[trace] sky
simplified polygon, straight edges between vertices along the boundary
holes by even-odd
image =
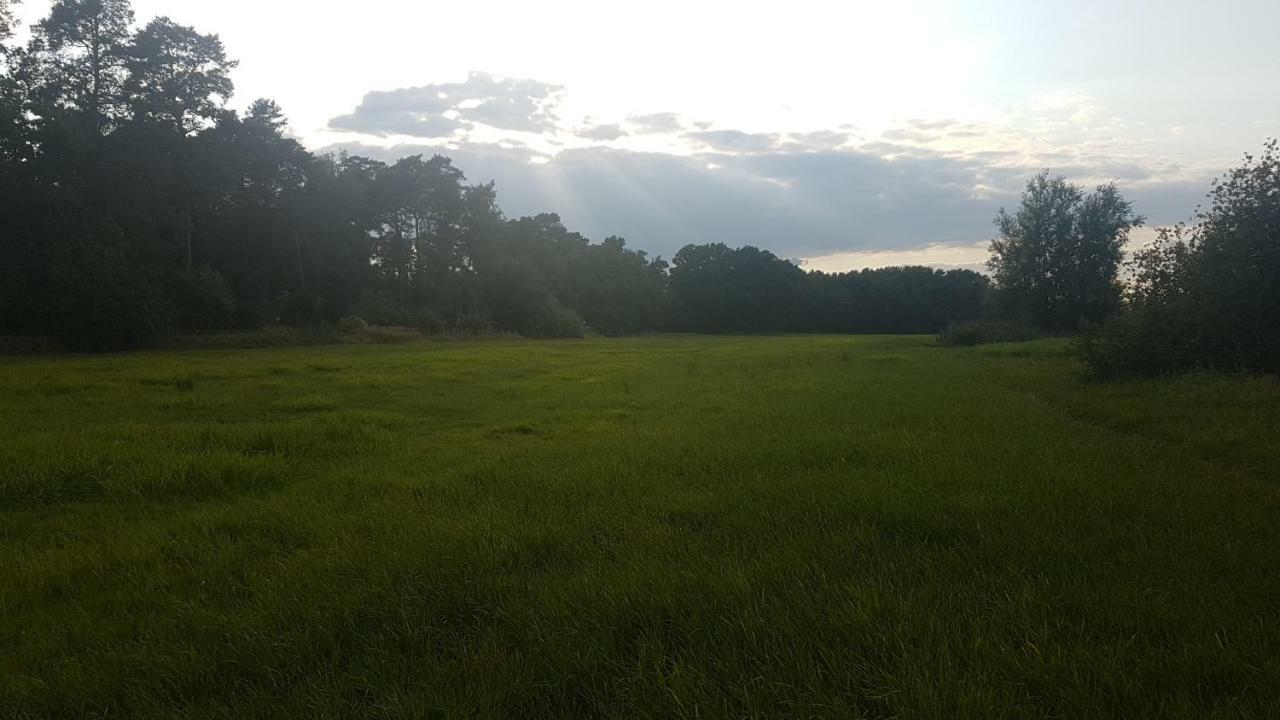
[[[668,258],[688,242],[751,244],[824,271],[901,264],[981,267],[997,209],[1014,205],[1026,177],[1045,168],[1086,186],[1114,180],[1152,227],[1189,219],[1213,179],[1280,131],[1279,3],[1274,0],[1078,0],[1062,3],[1016,0],[849,2],[680,1],[606,2],[361,0],[358,4],[303,0],[133,0],[139,23],[160,14],[221,37],[237,65],[235,108],[269,96],[285,107],[292,133],[313,151],[347,150],[388,160],[412,154],[445,153],[474,182],[496,181],[500,206],[511,218],[552,210],[589,238],[623,235],[631,245]],[[24,0],[19,16],[31,23],[48,12],[48,0]]]

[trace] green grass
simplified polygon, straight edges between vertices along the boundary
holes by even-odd
[[[1280,708],[1280,384],[1275,379],[1206,377],[1118,384],[1088,384],[1059,341],[950,350],[923,338],[817,337],[675,338],[350,346],[0,360],[0,714],[18,717],[1063,717],[1269,717]]]

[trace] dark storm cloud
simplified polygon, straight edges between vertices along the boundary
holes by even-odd
[[[401,134],[425,138],[442,138],[478,123],[501,129],[537,133],[555,130],[558,120],[556,109],[562,99],[563,87],[526,79],[501,78],[481,72],[474,72],[462,83],[444,83],[387,91],[374,91],[367,94],[354,112],[333,118],[328,125],[333,129],[382,136]]]

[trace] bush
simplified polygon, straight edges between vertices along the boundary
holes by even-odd
[[[322,325],[332,320],[327,311],[327,302],[325,298],[302,292],[295,293],[286,290],[276,294],[268,305],[266,316],[269,324],[303,327]]]
[[[369,328],[369,324],[361,317],[354,315],[347,315],[340,318],[336,324],[337,329],[341,334],[350,335],[361,333]]]
[[[513,258],[507,258],[491,267],[485,282],[483,295],[486,309],[499,328],[514,331],[526,337],[584,337],[587,332],[587,326],[579,314],[566,306],[553,294],[537,271]]]
[[[184,329],[204,332],[229,329],[234,325],[236,308],[235,296],[223,275],[212,268],[202,267],[189,271],[182,271],[171,276],[166,283],[167,295],[176,308],[179,325]]]
[[[1213,184],[1210,209],[1196,213],[1194,225],[1161,229],[1154,243],[1135,254],[1128,302],[1121,315],[1081,338],[1077,350],[1091,374],[1099,378],[1131,374],[1153,375],[1197,369],[1280,373],[1280,235],[1280,143],[1272,139],[1259,157],[1247,156],[1244,163]]]
[[[68,242],[57,243],[52,251],[50,299],[51,334],[68,349],[78,351],[120,350],[149,346],[174,328],[177,313],[158,285],[122,250],[106,242]]]
[[[1008,320],[986,319],[979,319],[952,324],[938,335],[938,343],[950,346],[971,346],[991,343],[1028,341],[1034,338],[1038,335],[1025,325]]]
[[[1139,307],[1115,316],[1100,326],[1088,328],[1073,341],[1072,351],[1084,364],[1089,375],[1096,379],[1112,379],[1133,375],[1153,376],[1191,370],[1199,365],[1195,345],[1189,340],[1191,333],[1187,331],[1185,320],[1175,317],[1157,318],[1154,310]]]
[[[530,337],[559,338],[575,338],[586,337],[588,327],[579,314],[573,310],[565,307],[557,300],[549,298],[521,329],[521,333]]]
[[[315,326],[308,328],[268,325],[255,331],[218,334],[189,335],[176,337],[167,345],[171,347],[187,349],[221,349],[310,346],[353,343],[360,344],[375,344],[408,342],[421,339],[423,335],[411,328],[369,326],[365,329],[351,334],[342,333],[334,326]]]
[[[471,310],[460,313],[454,323],[454,329],[464,334],[481,335],[489,334],[495,331],[495,325],[488,314],[481,310]]]
[[[0,355],[15,354],[49,353],[58,351],[59,347],[51,338],[42,336],[0,336]]]
[[[350,313],[365,319],[368,323],[378,326],[401,326],[406,324],[408,313],[405,307],[389,292],[381,290],[364,290],[348,308]]]
[[[404,327],[370,327],[358,336],[361,342],[373,344],[389,344],[410,342],[422,339],[422,334],[415,329]]]
[[[397,300],[393,294],[384,290],[366,290],[350,305],[351,314],[366,319],[368,326],[413,328],[424,334],[442,333],[448,325],[431,309],[423,306],[406,303]]]
[[[307,331],[293,327],[278,325],[266,325],[248,336],[248,341],[256,346],[289,346],[307,344],[311,337]]]
[[[407,326],[415,328],[420,332],[424,334],[434,334],[442,332],[446,329],[446,324],[433,311],[424,308],[414,313],[413,322]]]

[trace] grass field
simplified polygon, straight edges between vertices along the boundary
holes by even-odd
[[[928,338],[826,337],[701,338],[673,336],[616,340],[458,343],[0,359],[0,716],[31,717],[1033,717],[1277,717],[1280,701],[1280,381],[1239,377],[1089,384],[1058,341],[964,349],[939,348]]]

